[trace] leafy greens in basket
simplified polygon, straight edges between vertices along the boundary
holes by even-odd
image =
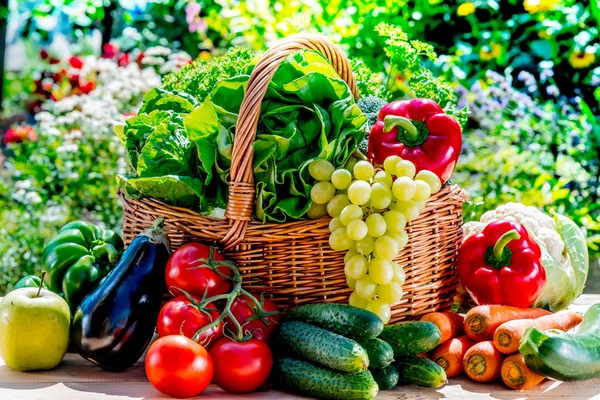
[[[346,163],[364,136],[367,118],[356,105],[349,88],[324,57],[314,52],[304,51],[290,55],[277,70],[263,99],[254,148],[253,166],[256,189],[255,217],[260,220],[281,222],[303,218],[310,205],[310,190],[313,183],[307,169],[309,162],[317,158],[325,158],[338,167]],[[126,177],[119,177],[120,187],[129,195],[135,197],[154,197],[175,205],[186,207],[208,214],[216,207],[225,208],[227,203],[229,173],[237,118],[252,66],[250,64],[247,73],[221,80],[201,104],[192,96],[179,92],[155,89],[147,94],[139,115],[130,119],[116,130],[126,147],[131,173]]]

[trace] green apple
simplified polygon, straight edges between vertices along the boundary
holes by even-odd
[[[60,363],[66,353],[69,341],[70,317],[70,311],[67,302],[58,295],[48,290],[28,287],[30,288],[21,288],[8,293],[0,303],[0,356],[9,367],[19,371],[39,370],[52,369]]]

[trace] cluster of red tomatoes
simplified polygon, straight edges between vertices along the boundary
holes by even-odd
[[[213,381],[224,390],[233,393],[250,393],[262,386],[270,374],[273,362],[272,353],[267,343],[279,319],[277,308],[271,300],[240,290],[232,279],[232,274],[238,272],[232,264],[226,262],[223,256],[208,246],[198,243],[190,243],[182,247],[171,256],[166,268],[166,285],[175,297],[164,305],[159,315],[157,327],[160,338],[151,345],[146,356],[145,365],[147,376],[156,389],[167,395],[182,398],[198,395]]]

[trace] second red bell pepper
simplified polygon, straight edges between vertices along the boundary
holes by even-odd
[[[490,222],[482,232],[468,238],[460,248],[458,258],[458,275],[462,284],[477,304],[498,304],[526,308],[532,305],[545,287],[546,281],[546,273],[541,261],[542,254],[539,245],[528,233],[525,227],[520,224],[504,220]]]
[[[462,133],[460,125],[452,116],[445,114],[442,108],[435,102],[429,99],[415,98],[417,99],[392,101],[381,109],[377,121],[373,126],[370,133],[367,156],[374,164],[381,165],[387,157],[395,155],[412,162],[415,166],[417,171],[428,170],[436,174],[443,184],[449,179],[453,172],[461,151],[462,141]]]

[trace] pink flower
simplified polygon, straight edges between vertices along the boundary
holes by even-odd
[[[186,20],[188,24],[192,24],[196,18],[197,17],[199,16],[201,10],[201,6],[199,3],[193,2],[189,2],[186,7]]]
[[[130,62],[130,57],[129,53],[124,53],[122,54],[121,54],[118,60],[118,65],[121,67],[128,65]]]
[[[119,46],[113,43],[108,43],[104,45],[103,50],[103,55],[106,59],[107,58],[113,59],[119,52],[120,51]]]
[[[29,125],[23,125],[8,129],[5,136],[5,144],[14,143],[20,143],[24,141],[33,141],[37,140],[37,135],[33,126]]]

